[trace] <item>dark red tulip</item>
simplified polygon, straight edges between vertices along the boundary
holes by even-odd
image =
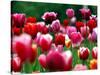
[[[59,33],[60,34],[55,35],[55,37],[54,41],[56,45],[65,45],[65,36],[63,34]]]
[[[80,21],[77,21],[76,23],[76,27],[79,32],[80,30],[80,28],[84,26],[84,23]]]
[[[92,50],[92,57],[95,59],[97,59],[98,54],[98,50],[97,47],[94,47]]]
[[[36,17],[30,17],[32,16],[28,17],[26,20],[26,23],[36,23],[37,21]]]

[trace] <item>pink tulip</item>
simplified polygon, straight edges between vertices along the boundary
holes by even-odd
[[[72,32],[71,35],[70,40],[71,38],[72,46],[72,47],[76,47],[80,46],[81,42],[82,44],[83,39],[82,34],[81,36],[80,32]]]
[[[75,14],[74,10],[70,8],[66,10],[66,15],[70,18],[72,18]]]
[[[86,70],[88,69],[86,65],[78,64],[77,63],[73,70],[75,71]]]
[[[51,25],[51,27],[54,33],[55,32],[59,32],[60,28],[60,21],[58,20],[54,20]]]
[[[53,46],[50,50],[47,55],[41,54],[38,59],[41,66],[49,70],[50,71],[64,71],[71,70],[72,66],[72,55],[70,51],[63,52],[63,46],[62,45],[58,45],[57,48],[54,44]]]
[[[30,35],[26,34],[22,33],[24,34],[22,34],[19,36],[14,36],[12,41],[12,45],[14,52],[18,54],[18,55],[21,59],[23,61],[29,60],[30,62],[34,62],[35,59],[37,55],[37,46],[36,45],[32,45],[32,39]]]
[[[97,47],[94,47],[92,50],[92,57],[95,59],[97,59],[98,53]]]
[[[94,28],[92,34],[90,33],[88,37],[88,40],[94,42],[98,41],[97,40],[97,28]]]
[[[86,8],[82,8],[81,10],[80,8],[80,12],[84,20],[85,18],[86,20],[89,19],[90,15],[91,17],[91,13],[90,9]]]
[[[25,21],[26,17],[25,19],[25,14],[21,14],[15,13],[16,14],[12,14],[12,25],[19,27],[25,26],[24,25]]]
[[[42,34],[39,39],[39,44],[42,49],[42,52],[47,51],[50,49],[52,43],[52,39],[53,39],[51,35],[49,34]]]
[[[84,38],[88,37],[88,36],[90,32],[89,31],[89,27],[88,26],[84,26],[80,28],[80,32],[81,34]]]
[[[53,12],[45,12],[43,16],[42,15],[42,19],[48,22],[51,22],[57,18],[57,13]]]
[[[48,67],[46,65],[46,55],[42,54],[41,54],[38,59],[40,64],[43,68],[44,68]]]
[[[71,37],[71,33],[73,32],[77,32],[77,31],[76,27],[72,26],[67,26],[66,28],[66,32],[69,37]]]
[[[79,52],[78,50],[78,54],[80,58],[80,59],[84,60],[88,59],[89,55],[90,52],[88,48],[84,47],[80,47]]]

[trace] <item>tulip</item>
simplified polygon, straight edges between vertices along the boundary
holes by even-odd
[[[20,58],[16,56],[14,56],[11,60],[11,70],[15,72],[20,72],[21,71],[22,63]]]
[[[32,16],[28,17],[26,20],[26,23],[36,23],[37,21],[36,17],[30,17]]]
[[[66,10],[66,15],[70,18],[72,18],[75,14],[74,10],[70,8]]]
[[[69,22],[69,20],[65,19],[63,21],[63,25],[66,26],[68,26]]]
[[[88,28],[89,26],[90,32],[94,31],[92,30],[97,27],[97,24],[95,20],[89,20],[87,23]]]
[[[83,8],[79,10],[82,16],[82,18],[88,20],[91,15],[91,13],[90,9],[86,8]]]
[[[76,64],[73,70],[75,71],[86,70],[88,69],[86,65],[78,64]]]
[[[58,32],[59,32],[60,28],[60,21],[58,20],[54,20],[51,25],[51,27],[54,33],[55,31],[55,33]]]
[[[76,27],[72,26],[67,26],[66,28],[66,32],[70,39],[71,35],[72,32],[77,32],[77,31]]]
[[[92,59],[91,61],[90,59],[90,69],[97,69],[97,60],[96,59]]]
[[[22,34],[19,36],[14,36],[12,42],[12,47],[15,53],[17,53],[20,58],[22,61],[23,62],[27,60],[31,61],[29,62],[34,62],[37,55],[37,46],[33,44],[32,43],[32,39],[30,35],[26,34],[22,33],[24,34]]]
[[[55,34],[55,38],[54,41],[56,45],[63,45],[64,47],[65,43],[65,35],[64,35],[60,33],[56,35]]]
[[[57,13],[53,12],[45,12],[43,16],[42,15],[42,19],[46,21],[51,23],[51,22],[57,18]]]
[[[34,37],[36,36],[38,31],[37,26],[36,24],[31,23],[27,23],[24,27],[24,32]]]
[[[76,47],[80,46],[81,42],[82,44],[83,39],[82,34],[81,36],[80,32],[72,32],[71,35],[70,40],[71,38],[72,46],[72,47]]]
[[[46,65],[46,55],[42,54],[41,54],[38,59],[40,64],[43,68],[44,68],[48,67]]]
[[[97,40],[97,28],[93,29],[92,35],[91,32],[88,37],[88,40],[94,42],[98,41]]]
[[[12,34],[16,35],[20,35],[21,33],[21,32],[20,28],[17,27],[13,27],[12,30]]]
[[[76,27],[79,32],[80,30],[80,28],[84,26],[84,23],[80,21],[77,21],[76,23]]]
[[[73,26],[75,26],[77,20],[76,17],[72,17],[70,21],[70,24]]]
[[[41,32],[43,34],[47,34],[49,30],[47,26],[46,26],[44,22],[37,22],[37,26],[38,32]]]
[[[48,51],[50,48],[52,43],[52,39],[53,39],[51,35],[49,34],[45,34],[41,35],[41,37],[39,39],[39,44],[42,49],[42,52]]]
[[[92,50],[92,57],[95,59],[97,59],[98,54],[97,50],[98,52],[97,47],[94,47]]]
[[[90,52],[88,48],[82,47],[81,46],[78,52],[78,55],[80,59],[84,60],[88,59],[89,55]]]
[[[25,14],[22,14],[18,13],[20,14],[16,13],[14,14],[12,14],[12,25],[19,27],[25,26],[24,25],[25,21],[26,17],[25,19]]]
[[[84,26],[80,28],[80,32],[83,37],[86,38],[88,37],[90,30],[89,32],[89,27],[88,26]]]

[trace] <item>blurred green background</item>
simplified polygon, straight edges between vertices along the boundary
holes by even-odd
[[[38,21],[42,21],[41,17],[45,12],[49,11],[58,13],[58,20],[59,18],[62,23],[63,19],[67,18],[66,13],[66,9],[70,8],[74,9],[75,13],[75,15],[77,18],[77,20],[82,20],[81,15],[79,11],[79,8],[80,10],[83,6],[83,5],[69,4],[64,4],[50,3],[46,3],[36,2],[32,2],[18,1],[12,1],[11,4],[11,13],[25,13],[27,17],[30,16],[35,16],[36,17]],[[92,14],[96,15],[97,13],[97,6],[89,6],[87,7],[91,10]]]

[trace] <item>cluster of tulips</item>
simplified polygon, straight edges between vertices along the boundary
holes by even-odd
[[[26,17],[26,15],[22,13],[14,13],[11,15],[12,23],[11,27],[12,27],[11,31],[12,35],[11,38],[12,36],[11,42],[12,40],[11,55],[11,71],[16,72],[21,72],[23,65],[25,62],[29,62],[30,64],[34,64],[34,63],[37,59],[39,63],[43,69],[50,72],[61,71],[79,70],[96,69],[97,69],[97,56],[98,52],[97,46],[91,48],[93,49],[91,50],[87,47],[86,47],[82,44],[84,40],[87,40],[92,43],[96,42],[97,44],[97,19],[96,15],[92,15],[92,13],[90,9],[86,8],[79,9],[82,19],[81,21],[77,21],[77,19],[75,16],[75,11],[71,8],[67,9],[66,10],[66,20],[65,18],[61,24],[60,20],[57,18],[58,14],[59,13],[53,12],[45,12],[41,18],[45,21],[38,21],[36,17],[31,17],[33,16]],[[88,59],[89,55],[93,56],[91,60],[89,60],[89,69],[86,64],[82,63],[82,64],[77,63],[75,66],[72,65],[73,61],[73,55],[72,51],[75,48],[79,49],[77,50],[76,51],[79,58],[78,59],[85,61]],[[64,50],[64,47],[66,47],[66,50]],[[70,50],[71,47],[72,50]],[[39,51],[40,53],[40,54],[38,53]]]

